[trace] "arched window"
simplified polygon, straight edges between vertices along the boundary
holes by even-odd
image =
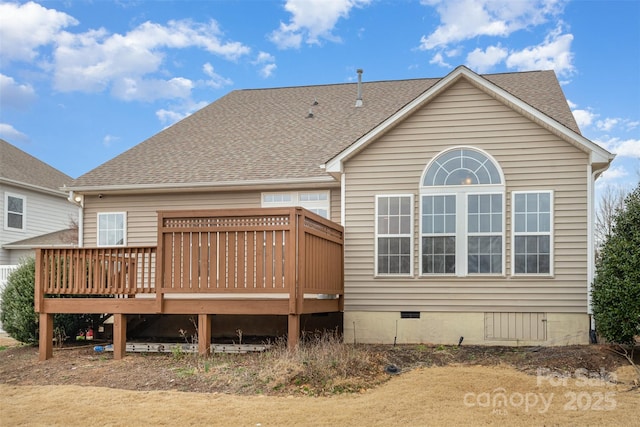
[[[421,232],[420,257],[420,270],[422,275],[431,275],[435,274],[464,276],[472,274],[485,274],[502,275],[504,271],[504,179],[498,164],[486,153],[471,147],[459,147],[442,152],[434,158],[425,169],[421,184],[420,226]]]
[[[436,157],[431,163],[424,175],[423,186],[443,186],[466,185],[502,184],[502,178],[499,170],[490,158],[481,152],[468,148],[458,148],[443,153]]]

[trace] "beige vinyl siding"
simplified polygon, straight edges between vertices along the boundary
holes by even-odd
[[[586,312],[587,262],[587,171],[588,155],[466,82],[461,81],[399,124],[346,163],[345,310],[375,311],[532,312]],[[505,176],[505,277],[420,277],[419,270],[420,221],[419,214],[421,176],[428,162],[443,150],[454,146],[470,146],[484,150],[497,161]],[[554,191],[553,277],[511,277],[512,191]],[[405,278],[374,278],[375,229],[374,224],[375,194],[414,194],[414,277]]]
[[[340,190],[335,188],[330,190],[330,217],[329,219],[336,223],[341,223],[340,194]]]
[[[90,247],[97,245],[97,214],[109,212],[127,212],[127,246],[152,245],[157,245],[157,211],[162,210],[218,209],[239,208],[255,208],[261,206],[261,191],[247,192],[191,193],[152,194],[136,195],[106,195],[101,198],[94,196],[89,196],[85,198],[84,221],[84,246]],[[331,189],[331,205],[330,210],[332,219],[339,221],[340,216],[339,199],[339,190]]]

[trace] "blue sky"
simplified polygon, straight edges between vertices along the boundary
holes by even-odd
[[[236,89],[341,83],[356,80],[356,68],[364,68],[364,81],[441,77],[462,63],[480,74],[554,68],[583,134],[618,155],[597,186],[635,186],[640,176],[640,1],[484,0],[308,0],[252,1],[228,0],[209,1],[81,0],[27,2],[0,2],[0,137],[75,178],[110,159],[225,94]]]

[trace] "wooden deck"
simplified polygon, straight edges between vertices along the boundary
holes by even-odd
[[[186,314],[198,316],[198,345],[201,353],[208,353],[211,342],[211,314],[288,315],[288,343],[291,348],[297,345],[300,329],[300,314],[343,311],[344,278],[343,273],[343,227],[301,208],[249,209],[193,211],[158,211],[158,246],[140,247],[77,248],[68,249],[52,248],[37,249],[36,256],[35,308],[40,317],[40,359],[45,360],[53,356],[53,313],[108,313],[114,315],[114,358],[122,358],[125,354],[127,314]]]

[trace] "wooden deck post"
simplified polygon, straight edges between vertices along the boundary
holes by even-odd
[[[39,360],[42,361],[52,358],[53,354],[53,313],[39,313]]]
[[[127,318],[126,314],[116,313],[118,314],[114,314],[113,335],[113,351],[115,360],[120,360],[125,356],[126,352],[126,338]]]
[[[288,330],[287,343],[288,349],[293,350],[297,347],[299,342],[300,326],[300,315],[294,314],[288,314]]]
[[[211,342],[212,322],[211,315],[207,314],[198,314],[198,350],[200,355],[206,356],[210,354]]]

